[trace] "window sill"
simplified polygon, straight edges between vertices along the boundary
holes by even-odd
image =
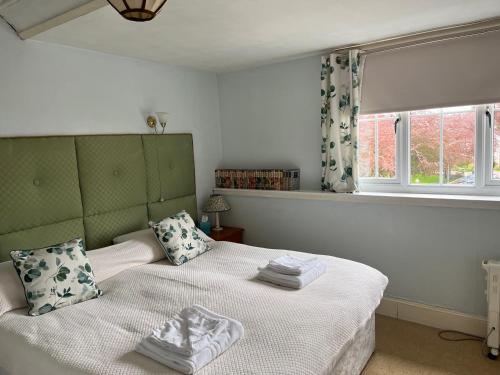
[[[260,190],[234,189],[214,189],[215,193],[232,196],[289,199],[296,199],[322,201],[379,204],[387,204],[417,206],[434,207],[463,208],[486,209],[491,209],[495,210],[500,209],[500,197],[496,196],[451,195],[437,194],[419,194],[397,193],[384,193],[366,192],[350,194],[346,193],[330,193],[318,191],[282,191]]]

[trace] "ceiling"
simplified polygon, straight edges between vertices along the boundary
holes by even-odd
[[[333,47],[362,42],[445,26],[500,16],[500,0],[360,0],[356,1],[334,0],[168,0],[161,13],[153,21],[145,23],[135,23],[122,19],[111,6],[106,6],[37,35],[36,40],[67,45],[164,63],[187,66],[218,72],[232,71],[313,54]],[[2,15],[10,8],[9,18],[17,29],[32,26],[34,15],[43,15],[42,0],[18,0],[19,3],[0,11]],[[84,0],[43,0],[55,6],[68,7],[69,3],[80,5]],[[13,11],[22,3],[32,11]]]
[[[0,0],[0,13],[5,20],[15,27],[18,32],[24,30],[77,7],[89,2],[89,0]]]

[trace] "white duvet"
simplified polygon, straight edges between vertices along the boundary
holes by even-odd
[[[269,259],[294,252],[258,248],[226,242],[214,242],[212,250],[180,266],[172,266],[166,261],[141,265],[126,269],[98,284],[104,293],[100,298],[60,309],[38,317],[25,316],[25,309],[12,311],[0,316],[0,369],[12,374],[44,373],[59,374],[176,374],[176,372],[135,352],[134,347],[141,339],[185,307],[197,304],[240,321],[245,329],[245,337],[214,361],[199,371],[198,375],[217,374],[269,374],[306,375],[329,374],[358,330],[372,315],[379,303],[387,283],[387,278],[377,270],[359,263],[327,256],[317,256],[329,265],[326,273],[302,290],[289,290],[256,280],[257,268],[267,265]],[[293,253],[305,257],[311,254]]]

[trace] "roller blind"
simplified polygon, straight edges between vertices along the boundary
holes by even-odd
[[[361,114],[402,111],[470,104],[480,104],[500,102],[500,31],[485,34],[384,52],[369,54],[366,59],[362,91]]]

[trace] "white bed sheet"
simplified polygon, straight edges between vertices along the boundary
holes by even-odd
[[[212,250],[178,267],[170,265],[165,261],[142,265],[124,271],[98,284],[105,294],[100,298],[57,310],[39,317],[24,316],[26,310],[16,310],[0,316],[0,366],[8,374],[31,374],[35,368],[38,373],[65,374],[128,374],[133,375],[156,374],[176,374],[176,372],[134,352],[134,346],[144,336],[183,308],[196,303],[241,321],[245,328],[245,337],[221,356],[197,373],[201,375],[221,374],[332,374],[337,362],[351,345],[356,335],[369,321],[380,301],[388,279],[377,270],[362,264],[334,257],[318,256],[328,264],[328,271],[317,280],[302,290],[288,290],[255,280],[257,267],[265,265],[269,259],[283,255],[291,251],[265,249],[225,242],[215,242]],[[304,252],[297,256],[308,256]]]

